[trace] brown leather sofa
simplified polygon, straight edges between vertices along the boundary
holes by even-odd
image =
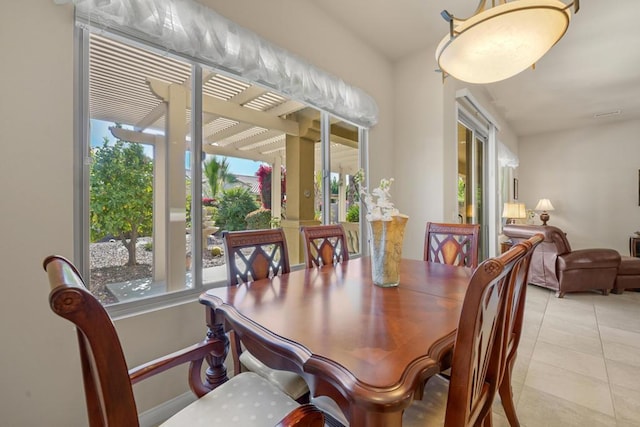
[[[613,289],[621,259],[621,255],[614,249],[585,249],[572,251],[571,247],[564,232],[555,226],[544,226],[509,224],[504,227],[503,232],[514,244],[531,237],[535,234],[540,233],[544,235],[544,240],[535,250],[532,256],[529,272],[529,283],[556,290],[556,296],[562,298],[566,292],[585,291],[594,289],[601,290],[605,296]]]

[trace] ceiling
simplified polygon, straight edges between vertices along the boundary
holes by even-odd
[[[636,20],[640,15],[640,0],[581,0],[579,12],[573,16],[567,34],[536,65],[535,70],[527,70],[516,76],[501,82],[484,85],[496,108],[517,135],[524,136],[593,125],[605,122],[640,118],[640,26]],[[310,0],[320,9],[348,28],[359,38],[393,62],[425,49],[434,51],[437,44],[448,31],[448,25],[439,14],[444,9],[461,18],[470,17],[479,3],[474,0]],[[620,114],[610,115],[606,114],[616,111]]]

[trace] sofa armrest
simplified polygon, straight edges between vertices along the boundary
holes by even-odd
[[[558,256],[557,263],[558,270],[561,271],[575,269],[590,269],[613,268],[618,268],[621,258],[620,254],[616,250],[610,249],[585,249],[581,250],[577,250]]]

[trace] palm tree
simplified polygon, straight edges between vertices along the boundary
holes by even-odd
[[[209,184],[211,191],[211,197],[214,198],[223,190],[223,185],[226,183],[231,183],[236,181],[235,176],[228,171],[229,164],[227,158],[223,157],[219,162],[218,157],[214,156],[209,160],[204,162],[203,172]]]

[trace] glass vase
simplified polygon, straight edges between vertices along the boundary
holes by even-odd
[[[400,280],[399,273],[399,267],[402,256],[402,250],[405,227],[408,220],[408,216],[404,215],[393,216],[390,221],[376,220],[368,221],[371,264],[371,272],[373,283],[378,286],[385,287],[391,287],[398,286]]]

